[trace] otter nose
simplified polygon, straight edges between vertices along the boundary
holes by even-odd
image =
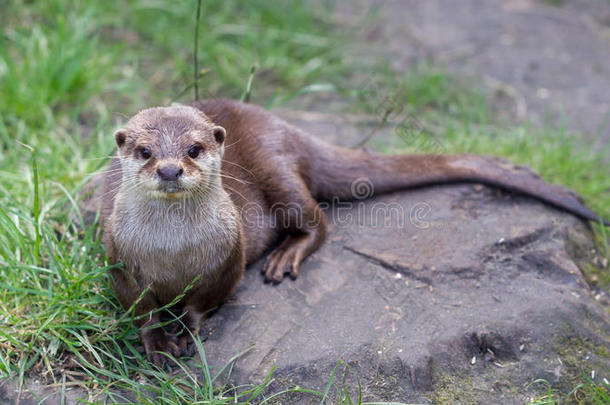
[[[175,165],[167,165],[157,169],[157,172],[160,178],[165,181],[176,181],[183,173],[183,169]]]

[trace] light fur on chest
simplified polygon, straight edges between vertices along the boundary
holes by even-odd
[[[238,242],[238,228],[236,210],[228,198],[222,198],[162,200],[143,200],[136,197],[125,196],[116,202],[112,219],[113,227],[113,237],[118,253],[119,259],[145,284],[157,284],[169,283],[185,287],[197,276],[205,277],[216,270],[228,257],[232,246]]]

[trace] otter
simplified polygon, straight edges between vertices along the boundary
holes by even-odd
[[[197,101],[188,106],[154,107],[139,112],[114,134],[117,151],[104,175],[101,209],[102,240],[110,263],[123,265],[112,268],[113,287],[120,302],[126,308],[135,307],[135,322],[148,358],[155,364],[163,364],[166,352],[178,357],[185,351],[188,332],[173,333],[159,326],[162,318],[158,309],[178,299],[182,323],[195,336],[205,314],[228,297],[244,272],[246,265],[260,258],[269,247],[275,246],[264,262],[263,270],[265,281],[280,283],[287,273],[292,279],[298,277],[300,264],[324,242],[327,230],[325,215],[318,203],[324,200],[353,199],[353,185],[360,179],[366,179],[375,194],[441,183],[475,182],[530,196],[584,219],[608,224],[587,207],[579,196],[566,188],[548,183],[529,170],[489,157],[474,155],[382,155],[330,145],[291,125],[260,107],[231,100],[213,99]]]

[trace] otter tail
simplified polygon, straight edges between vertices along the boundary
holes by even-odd
[[[400,155],[390,156],[375,154],[333,146],[319,144],[317,140],[313,140],[311,147],[315,149],[309,156],[315,157],[311,163],[310,185],[313,196],[320,200],[360,198],[415,187],[437,184],[466,182],[479,183],[534,197],[544,202],[573,214],[581,218],[602,223],[610,227],[610,222],[602,218],[586,206],[581,197],[574,192],[564,187],[548,183],[532,171],[524,167],[513,165],[496,158],[474,155]]]

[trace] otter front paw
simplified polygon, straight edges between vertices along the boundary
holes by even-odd
[[[298,276],[300,263],[304,255],[301,246],[297,244],[293,244],[289,243],[290,239],[288,239],[274,250],[269,255],[263,266],[262,272],[265,276],[265,281],[277,284],[283,281],[284,274],[289,274],[294,280]]]
[[[154,328],[152,329],[143,329],[141,332],[141,340],[143,344],[149,361],[158,366],[163,366],[167,358],[162,352],[169,353],[175,357],[181,356],[182,351],[179,346],[176,336],[171,335],[161,328]]]

